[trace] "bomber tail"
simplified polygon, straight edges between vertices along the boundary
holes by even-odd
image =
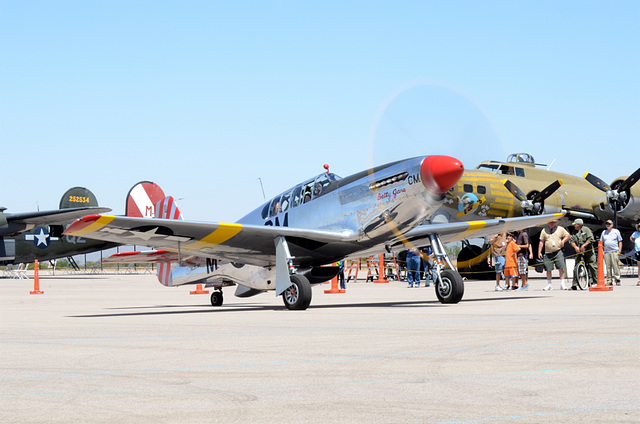
[[[132,187],[127,195],[125,209],[125,215],[131,217],[152,217],[156,216],[155,209],[156,205],[165,199],[165,195],[161,187],[155,183],[148,181],[141,181]]]
[[[95,206],[94,207],[99,206],[96,196],[88,189],[83,187],[73,187],[65,192],[60,200],[59,209],[64,209]]]

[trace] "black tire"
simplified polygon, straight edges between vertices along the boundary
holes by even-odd
[[[589,274],[585,264],[583,262],[579,262],[576,266],[574,270],[574,279],[581,290],[587,290],[589,287]]]
[[[212,306],[221,306],[223,303],[223,295],[222,291],[214,290],[212,294],[211,295],[211,302]]]
[[[457,303],[462,299],[464,292],[464,284],[462,278],[458,272],[457,272],[448,269],[441,272],[440,277],[436,284],[436,293],[437,297],[441,303],[446,304],[453,303],[453,304]]]
[[[288,310],[306,310],[311,301],[312,295],[311,286],[308,279],[302,275],[296,274],[291,276],[292,285],[282,294],[283,301]]]

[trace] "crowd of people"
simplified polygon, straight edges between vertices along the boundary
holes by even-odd
[[[561,290],[578,290],[577,282],[575,277],[570,285],[567,281],[566,264],[563,250],[567,242],[574,249],[576,262],[584,261],[589,277],[589,281],[594,284],[597,280],[597,242],[591,230],[585,226],[583,220],[579,218],[573,221],[574,233],[570,234],[566,229],[559,225],[557,220],[550,221],[540,234],[537,257],[546,272],[547,283],[543,290],[553,290],[552,275],[554,268],[558,270]],[[534,257],[528,234],[524,229],[514,232],[495,234],[489,240],[492,250],[492,258],[496,275],[495,291],[514,290],[525,290],[529,289],[528,278],[528,261]],[[619,230],[615,229],[611,220],[606,220],[605,229],[600,236],[603,246],[607,285],[620,285],[619,255],[622,250],[622,236]],[[635,258],[640,268],[640,222],[631,236],[631,241],[635,243]],[[500,284],[504,276],[504,287]],[[636,285],[640,285],[640,276]]]

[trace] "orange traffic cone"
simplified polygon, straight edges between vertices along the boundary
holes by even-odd
[[[43,294],[44,292],[39,290],[39,264],[38,260],[35,260],[34,271],[34,290],[29,292],[31,293],[29,294]]]
[[[190,290],[190,294],[207,294],[210,292],[207,290],[203,290],[202,285],[203,284],[197,284],[196,289],[197,290],[191,291]]]
[[[384,271],[384,254],[380,254],[379,261],[379,272],[378,279],[373,282],[375,283],[389,283],[389,280],[385,278]]]
[[[341,293],[345,293],[347,291],[344,289],[339,289],[338,284],[338,278],[336,275],[331,281],[331,289],[329,290],[324,290],[324,293],[329,294]]]
[[[606,286],[605,283],[604,273],[603,252],[603,244],[601,240],[598,243],[598,256],[597,261],[598,265],[597,278],[597,286],[593,287],[589,287],[589,291],[609,291],[613,290],[613,286]]]

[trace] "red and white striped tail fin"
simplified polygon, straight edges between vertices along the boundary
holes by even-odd
[[[157,268],[157,277],[159,282],[164,286],[168,286],[172,285],[171,279],[172,263],[170,262],[159,262]]]
[[[183,218],[175,200],[172,196],[166,196],[163,200],[156,203],[155,208],[155,217],[165,219],[176,219],[183,220]]]
[[[133,217],[155,217],[155,205],[166,197],[160,186],[150,181],[142,181],[132,187],[127,196],[125,211],[126,216]]]
[[[155,204],[155,217],[163,219],[176,219],[183,220],[182,216],[175,200],[172,196],[168,196]],[[157,277],[160,283],[166,286],[172,286],[172,268],[173,262],[159,262],[157,269]]]

